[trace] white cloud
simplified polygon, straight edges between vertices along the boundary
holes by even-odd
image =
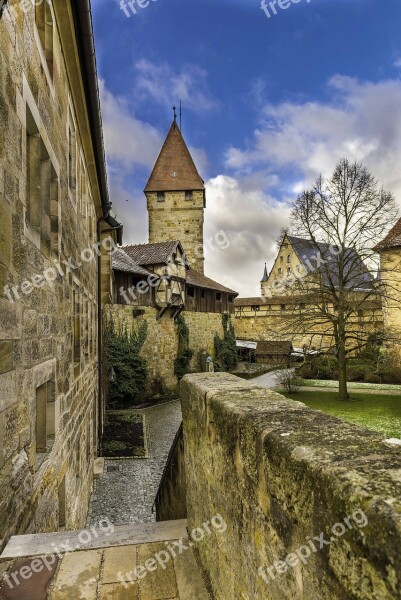
[[[272,261],[276,252],[276,239],[282,227],[286,226],[289,216],[289,206],[287,202],[279,202],[262,191],[267,181],[262,173],[254,176],[238,178],[220,175],[207,181],[207,205],[205,225],[205,240],[206,274],[246,296],[260,295],[260,287],[259,283],[263,273],[264,261]],[[209,240],[213,240],[219,231],[224,231],[230,241],[230,247],[225,250],[212,250]]]
[[[113,95],[107,88],[104,81],[100,80],[100,89],[103,123],[107,161],[118,162],[127,169],[137,166],[152,167],[162,144],[162,136],[153,126],[138,119],[133,116],[132,110],[126,98]]]
[[[174,72],[172,68],[166,63],[155,64],[146,59],[142,59],[137,63],[136,68],[138,75],[136,79],[136,93],[144,99],[151,99],[164,107],[176,105],[178,110],[179,99],[181,100],[186,110],[191,110],[197,112],[204,112],[209,111],[217,107],[218,103],[212,97],[207,85],[207,72],[203,69],[195,65],[186,65],[178,72]]]
[[[226,166],[238,171],[246,168],[293,169],[298,172],[297,178],[309,183],[318,175],[330,173],[340,158],[346,156],[364,163],[386,188],[395,193],[401,202],[401,173],[399,167],[401,160],[401,80],[391,80],[375,83],[359,81],[353,78],[336,75],[327,83],[331,98],[328,102],[287,102],[276,105],[266,105],[263,111],[260,126],[254,133],[253,143],[245,149],[230,147],[226,156]]]

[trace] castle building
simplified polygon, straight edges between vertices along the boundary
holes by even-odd
[[[383,312],[385,329],[390,341],[390,345],[394,347],[400,348],[401,330],[401,313],[400,309],[401,295],[401,220],[400,218],[387,235],[374,249],[380,254],[380,281],[384,288],[384,303]]]
[[[204,212],[206,204],[205,187],[190,154],[180,130],[174,119],[145,189],[149,219],[149,244],[128,245],[118,249],[113,256],[114,285],[113,290],[113,304],[108,309],[113,318],[128,327],[135,328],[145,319],[148,325],[148,336],[142,351],[151,369],[150,380],[162,379],[168,387],[175,387],[177,383],[174,373],[174,361],[177,355],[179,340],[175,321],[180,314],[184,315],[189,331],[189,344],[194,353],[191,368],[195,371],[200,371],[202,352],[214,356],[215,335],[223,336],[223,314],[234,315],[236,292],[204,275],[203,238]]]
[[[311,318],[312,308],[304,294],[307,288],[297,283],[301,278],[308,278],[312,282],[314,277],[326,276],[319,271],[319,261],[316,257],[317,251],[313,244],[308,240],[286,234],[283,239],[269,274],[266,263],[261,281],[261,297],[237,298],[235,302],[235,328],[238,339],[253,341],[291,341],[294,347],[326,351],[335,346],[333,329],[330,319],[317,314]],[[349,250],[347,256],[353,270],[350,280],[353,284],[349,291],[353,295],[357,305],[363,300],[352,320],[352,330],[355,334],[356,345],[372,334],[383,330],[383,318],[381,298],[371,293],[375,284],[374,277],[354,250]],[[321,257],[328,255],[330,247],[321,243]],[[328,302],[327,311],[336,310]],[[331,276],[332,281],[336,278],[334,266]],[[309,325],[302,325],[302,314]]]
[[[93,464],[102,423],[102,404],[98,355],[100,298],[111,298],[111,257],[107,250],[119,237],[119,225],[111,215],[107,185],[89,0],[47,0],[43,2],[2,2],[0,32],[0,346],[0,549],[12,534],[47,532],[63,528],[76,529],[84,527],[93,479]],[[100,278],[100,264],[105,276]]]
[[[171,127],[156,162],[145,189],[149,219],[149,243],[154,243],[179,240],[185,249],[185,253],[190,266],[199,272],[204,273],[204,259],[203,252],[204,212],[206,205],[206,198],[204,182],[200,176],[175,119]]]

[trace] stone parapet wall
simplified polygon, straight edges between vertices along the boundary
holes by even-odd
[[[197,528],[220,513],[227,525],[225,534],[206,536],[197,546],[202,566],[210,579],[216,600],[344,600],[351,599],[370,600],[399,599],[401,595],[401,461],[399,446],[383,439],[382,435],[308,408],[304,405],[226,374],[186,375],[181,384],[189,529]]]

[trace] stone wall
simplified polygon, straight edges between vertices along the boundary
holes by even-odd
[[[45,56],[31,3],[9,2],[0,21],[0,52],[2,63],[0,71],[0,488],[0,549],[11,534],[54,531],[60,527],[78,528],[84,525],[91,487],[93,457],[96,451],[97,384],[97,259],[82,261],[80,253],[96,242],[96,216],[101,210],[95,162],[79,72],[71,33],[74,29],[69,2],[49,3],[53,24],[53,56]],[[68,164],[69,142],[67,131],[69,126],[75,128],[70,147],[75,149],[76,164]],[[38,440],[38,431],[43,425],[44,439]]]
[[[191,267],[204,273],[203,241],[204,237],[204,191],[194,191],[192,200],[185,200],[185,192],[165,192],[165,202],[158,202],[157,193],[151,192],[146,194],[149,219],[149,243],[153,243],[180,240]]]
[[[328,600],[388,600],[401,598],[401,459],[399,446],[384,440],[381,435],[308,408],[304,405],[226,374],[187,375],[180,384],[183,416],[189,531],[221,514],[227,525],[225,534],[207,535],[197,545],[202,565],[210,579],[216,600]]]
[[[280,304],[266,304],[262,303],[256,312],[252,306],[236,307],[235,316],[235,328],[237,339],[253,341],[287,340],[292,342],[294,347],[302,348],[305,344],[308,348],[322,349],[326,350],[335,345],[334,335],[331,327],[326,323],[318,323],[301,333],[291,321],[291,307],[287,307],[287,312],[281,311]],[[361,340],[366,340],[369,333],[383,332],[383,313],[381,309],[373,309],[369,307],[364,310],[363,318],[356,317],[349,321],[348,330],[360,332]],[[354,347],[355,339],[349,341],[350,346]]]
[[[151,307],[142,307],[113,304],[105,308],[106,317],[112,315],[116,322],[123,323],[130,329],[138,330],[142,322],[146,321],[148,326],[147,337],[141,354],[147,359],[149,378],[151,382],[161,377],[168,388],[176,388],[177,380],[174,374],[174,363],[178,350],[178,337],[176,324],[168,312],[160,319],[157,319],[158,309]],[[194,352],[191,368],[196,372],[201,371],[201,352],[206,351],[214,358],[214,337],[216,332],[223,337],[222,315],[218,313],[195,313],[184,311],[183,314],[190,332],[190,347]]]
[[[155,502],[156,514],[156,521],[162,521],[187,519],[186,488],[184,446],[183,431],[181,426],[175,439],[166,463],[166,465]]]

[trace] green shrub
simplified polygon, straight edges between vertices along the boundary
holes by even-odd
[[[178,353],[174,363],[174,373],[178,380],[181,380],[186,374],[190,372],[190,364],[193,357],[194,353],[189,347],[189,329],[186,323],[184,316],[179,315],[176,321],[178,332]]]
[[[145,397],[147,382],[147,364],[145,359],[139,355],[147,335],[147,322],[142,323],[138,331],[127,331],[126,327],[121,326],[117,327],[112,319],[105,323],[104,340],[106,359],[106,368],[110,372],[114,371],[114,376],[108,381],[107,404],[108,408],[123,408],[141,403]]]
[[[223,335],[222,340],[216,332],[214,341],[216,358],[215,359],[216,370],[223,371],[230,371],[236,368],[238,364],[238,357],[235,333],[229,313],[224,313],[222,317]]]

